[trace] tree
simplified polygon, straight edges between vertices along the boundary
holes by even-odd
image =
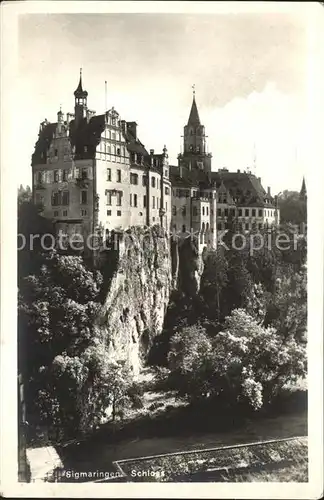
[[[20,361],[26,383],[27,410],[32,420],[36,415],[47,424],[51,421],[54,428],[59,423],[68,433],[79,427],[88,400],[84,396],[85,387],[90,388],[87,378],[89,371],[82,357],[87,348],[101,338],[101,332],[95,324],[101,305],[98,300],[102,278],[99,272],[89,269],[84,265],[81,257],[62,256],[54,251],[50,254],[40,255],[41,263],[37,273],[21,279],[19,291],[19,301],[18,314],[19,326],[18,333]],[[80,401],[84,402],[83,410],[80,409]],[[94,392],[93,399],[97,398]]]
[[[205,301],[209,309],[209,317],[216,317],[219,321],[221,317],[222,293],[228,282],[228,264],[221,249],[208,254],[205,263],[204,271],[202,276],[200,293]]]
[[[208,337],[205,329],[197,325],[183,328],[179,331],[171,338],[170,349],[168,356],[169,367],[171,371],[170,382],[171,387],[178,389],[179,393],[188,397],[193,400],[207,397],[209,392],[209,381],[211,374],[208,373],[210,369],[209,362],[212,351],[212,342]]]
[[[305,265],[300,272],[296,274],[291,268],[290,273],[286,272],[281,274],[277,281],[276,293],[273,295],[272,300],[268,307],[267,313],[265,319],[265,324],[275,327],[279,334],[286,339],[293,338],[298,342],[306,342],[307,322],[307,273]]]
[[[307,204],[305,198],[301,197],[299,193],[294,191],[290,191],[286,190],[282,194],[278,199],[278,203],[280,211],[280,218],[281,222],[288,222],[299,225],[302,223],[307,221]]]
[[[171,374],[170,379],[181,395],[186,395],[189,399],[206,398],[215,399],[224,406],[232,408],[239,404],[244,403],[256,410],[271,401],[288,381],[293,381],[306,374],[306,348],[294,338],[284,338],[272,327],[265,328],[258,321],[241,309],[236,309],[226,319],[222,330],[212,339],[207,336],[205,331],[198,327],[192,327],[178,332],[171,340],[171,349],[168,357]]]

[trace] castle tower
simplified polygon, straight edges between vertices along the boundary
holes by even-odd
[[[87,100],[88,92],[84,90],[83,91],[82,82],[82,69],[80,69],[80,77],[78,86],[74,93],[75,99],[75,119],[76,125],[86,116],[87,106]]]
[[[185,166],[190,170],[196,168],[210,172],[211,170],[211,154],[206,153],[206,140],[205,127],[201,124],[198,111],[195,95],[195,90],[193,90],[193,99],[188,121],[184,127],[183,146],[183,153],[179,155],[178,159],[179,161],[179,166]]]

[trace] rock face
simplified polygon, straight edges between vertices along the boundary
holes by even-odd
[[[166,231],[157,226],[149,228],[133,228],[124,233],[118,243],[118,248],[111,252],[106,252],[103,268],[110,273],[110,282],[99,322],[109,346],[109,355],[116,358],[125,359],[133,369],[135,376],[139,373],[152,342],[153,338],[161,333],[172,287],[172,263],[169,238]]]
[[[204,261],[203,254],[199,253],[197,245],[189,237],[178,244],[177,261],[178,265],[177,270],[177,288],[188,296],[194,296],[199,292],[201,279],[204,268]]]

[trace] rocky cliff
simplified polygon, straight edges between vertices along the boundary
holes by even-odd
[[[109,343],[109,353],[113,357],[126,359],[134,371],[135,375],[139,373],[152,342],[153,338],[161,333],[172,287],[172,263],[169,238],[166,232],[157,225],[147,229],[139,228],[133,228],[123,233],[118,241],[118,248],[106,253],[105,260],[102,267],[111,274],[109,286],[104,303],[100,320],[101,326]]]

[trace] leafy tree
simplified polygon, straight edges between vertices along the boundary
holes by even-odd
[[[209,309],[209,316],[216,318],[217,320],[221,320],[222,302],[222,293],[227,285],[228,283],[228,263],[224,256],[224,252],[219,248],[217,251],[209,253],[206,259],[205,264],[204,271],[202,276],[200,293],[205,301]]]
[[[61,255],[54,253],[42,256],[42,263],[37,274],[30,275],[21,280],[19,299],[19,344],[21,357],[25,362],[23,366],[27,389],[27,410],[31,420],[35,417],[58,431],[57,436],[62,437],[62,429],[69,436],[74,435],[75,431],[88,428],[100,421],[107,406],[112,405],[113,419],[118,417],[127,400],[126,394],[130,378],[130,370],[121,362],[111,360],[107,347],[109,340],[103,336],[96,322],[101,305],[98,299],[102,280],[100,273],[85,266],[81,257]]]
[[[302,198],[298,192],[285,190],[278,198],[278,203],[280,210],[280,218],[281,222],[288,222],[299,225],[302,223],[307,221],[307,205],[306,200]]]
[[[280,335],[284,338],[293,338],[300,342],[306,342],[307,320],[307,277],[306,266],[299,273],[291,272],[282,273],[277,280],[277,288],[268,307],[267,313],[265,319],[265,324],[275,327]]]
[[[234,407],[240,403],[246,403],[251,407],[257,410],[265,404],[270,402],[286,383],[305,375],[306,369],[306,354],[305,347],[292,337],[284,338],[272,327],[265,328],[258,321],[241,309],[235,309],[225,321],[223,330],[212,339],[208,338],[206,332],[198,327],[192,327],[178,332],[171,340],[171,348],[168,358],[171,371],[170,381],[180,394],[185,395],[190,399],[197,399],[215,398],[225,406]]]

